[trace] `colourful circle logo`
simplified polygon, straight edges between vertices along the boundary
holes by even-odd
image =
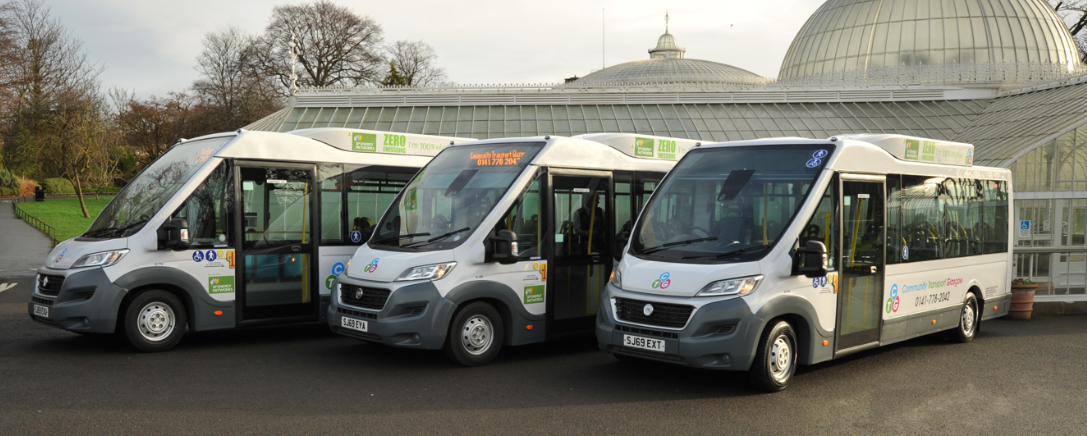
[[[900,306],[900,299],[898,295],[898,288],[897,284],[893,284],[890,291],[890,295],[886,302],[886,306],[885,309],[886,313],[897,312]]]
[[[659,279],[655,280],[652,284],[652,289],[667,289],[670,285],[671,281],[670,280],[670,273],[666,272],[660,275]]]
[[[379,258],[375,258],[364,270],[369,273],[373,273],[378,268]]]

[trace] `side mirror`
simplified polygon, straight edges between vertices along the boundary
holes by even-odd
[[[187,220],[179,218],[174,218],[165,222],[157,231],[158,249],[184,250],[189,248],[191,244]]]
[[[509,230],[500,230],[489,238],[488,242],[490,250],[490,260],[503,264],[511,264],[516,262],[519,255],[518,250],[518,246],[515,233]]]
[[[822,242],[816,241],[808,241],[805,247],[797,249],[794,254],[793,265],[794,275],[802,274],[809,278],[826,277],[828,270],[828,258],[826,246]]]

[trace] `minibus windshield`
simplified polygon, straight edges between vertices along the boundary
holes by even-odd
[[[209,161],[216,150],[233,137],[220,137],[210,139],[185,142],[172,147],[168,152],[153,162],[122,189],[100,214],[83,236],[88,238],[105,239],[128,237],[138,232],[181,187],[200,168]]]
[[[421,170],[399,195],[381,221],[370,243],[372,247],[393,247],[426,251],[457,247],[479,225],[544,145],[540,143],[514,143],[458,146],[445,149]]]
[[[671,172],[645,209],[632,238],[631,253],[640,257],[693,262],[721,262],[750,261],[764,256],[791,222],[833,150],[833,145],[773,145],[693,149]]]

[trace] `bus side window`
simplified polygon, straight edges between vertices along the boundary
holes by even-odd
[[[321,221],[321,245],[344,243],[343,206],[343,164],[318,164],[318,177],[320,181]]]
[[[361,239],[356,242],[349,238],[348,242],[355,245],[359,245],[366,242],[374,232],[374,227],[385,211],[399,193],[418,170],[413,168],[377,167],[363,167],[346,165],[344,176],[344,188],[346,196],[347,218],[345,223],[347,227],[346,232],[348,236],[356,231],[360,232]]]
[[[940,181],[933,177],[902,175],[901,225],[901,237],[906,245],[907,256],[903,262],[910,262],[940,259],[944,257],[944,233],[941,225],[943,221],[942,204],[940,200]]]
[[[507,230],[513,231],[517,236],[519,254],[518,258],[522,260],[543,255],[540,250],[541,244],[541,227],[543,223],[540,216],[540,177],[542,171],[537,173],[535,177],[526,189],[499,221],[496,225],[494,231]]]
[[[802,230],[799,239],[799,246],[803,248],[808,241],[816,241],[823,242],[827,248],[828,253],[828,270],[836,270],[836,264],[838,248],[837,237],[838,217],[836,213],[837,209],[838,189],[838,175],[833,175],[830,184],[824,192],[815,212]]]
[[[232,167],[227,161],[222,161],[217,167],[193,192],[187,200],[174,212],[173,217],[186,219],[189,225],[190,235],[192,242],[191,247],[196,248],[225,247],[232,246],[231,231],[234,208],[233,172]]]

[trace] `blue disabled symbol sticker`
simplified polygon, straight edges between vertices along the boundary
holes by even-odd
[[[813,153],[813,158],[820,159],[821,159],[827,156],[828,152],[825,150],[819,150]]]
[[[813,158],[808,161],[807,160],[806,167],[809,168],[815,168],[821,165],[821,159],[817,158]]]
[[[213,250],[208,250],[205,255],[207,261],[211,262],[216,260],[217,256],[215,251]]]
[[[341,262],[337,262],[332,266],[331,273],[336,276],[339,276],[345,269],[345,265]]]
[[[204,256],[203,252],[199,251],[197,251],[193,253],[192,257],[195,262],[200,262],[204,260]]]
[[[350,234],[350,238],[353,243],[357,243],[361,242],[362,238],[361,232],[357,230],[353,230]]]

